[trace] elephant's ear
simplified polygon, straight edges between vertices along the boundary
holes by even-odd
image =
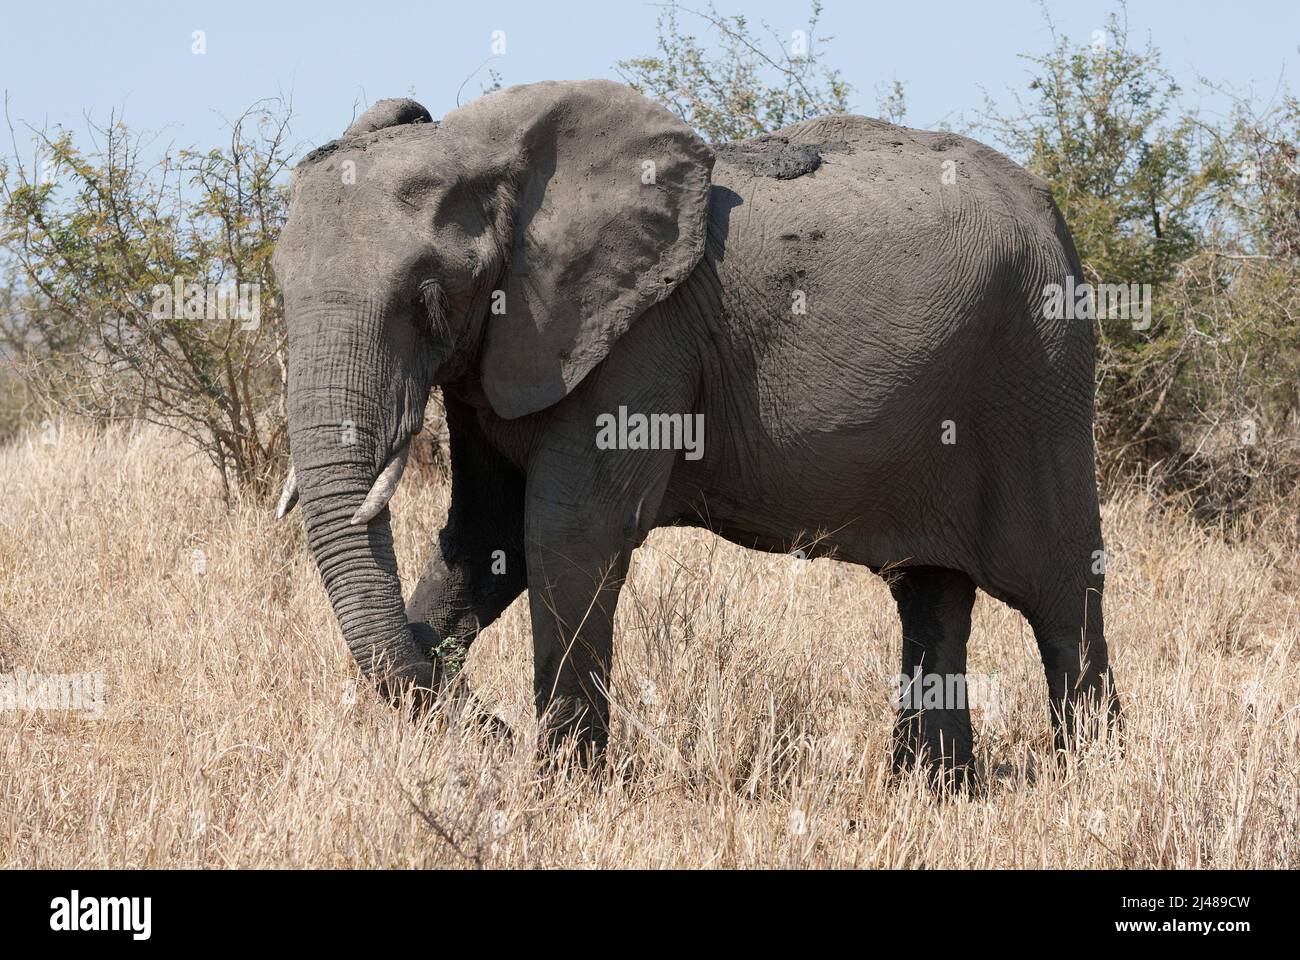
[[[492,154],[514,160],[517,200],[504,279],[504,312],[490,312],[481,365],[482,384],[494,410],[502,417],[514,419],[557,403],[582,380],[638,316],[670,293],[693,269],[703,254],[713,153],[688,125],[626,86],[609,81],[539,82],[493,93],[445,117],[443,131],[479,142]]]

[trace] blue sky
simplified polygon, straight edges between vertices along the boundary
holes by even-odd
[[[208,146],[221,142],[223,122],[260,97],[293,95],[295,140],[311,146],[342,133],[355,103],[414,93],[437,117],[453,108],[461,82],[490,55],[493,31],[505,31],[506,55],[492,62],[506,83],[616,76],[613,66],[621,58],[653,52],[656,5],[640,1],[466,0],[456,3],[315,0],[312,4],[264,2],[49,2],[7,3],[0,15],[0,79],[14,120],[84,127],[83,112],[101,121],[117,108],[132,127],[160,132],[178,144]],[[981,106],[980,85],[1005,102],[1008,88],[1023,89],[1027,67],[1017,53],[1046,51],[1051,40],[1034,0],[893,0],[826,0],[821,32],[835,36],[826,56],[856,88],[855,109],[874,114],[877,85],[895,78],[907,83],[909,125],[958,124]],[[1292,0],[1132,0],[1127,10],[1132,35],[1142,40],[1149,32],[1185,89],[1186,102],[1217,111],[1223,102],[1196,91],[1196,72],[1269,99],[1282,75],[1300,90],[1300,4]],[[743,12],[787,34],[804,25],[808,5],[801,0],[717,0],[721,13]],[[1085,42],[1116,5],[1092,0],[1047,0],[1058,30]],[[193,31],[204,30],[208,51],[200,57],[191,51]],[[464,99],[473,99],[487,70],[465,83]]]

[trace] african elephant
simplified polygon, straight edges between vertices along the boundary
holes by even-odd
[[[383,100],[294,169],[289,217],[274,256],[288,323],[288,420],[294,470],[281,507],[300,496],[310,547],[349,648],[387,696],[434,688],[438,648],[469,643],[526,588],[530,597],[536,706],[552,738],[573,735],[594,756],[606,743],[613,615],[631,552],[659,525],[696,524],[752,549],[787,552],[799,543],[886,574],[902,620],[902,674],[962,675],[976,587],[1022,611],[1033,628],[1045,669],[1058,745],[1070,739],[1083,697],[1116,712],[1102,622],[1103,567],[1092,428],[1094,334],[1089,320],[1055,319],[1044,307],[1044,289],[1082,274],[1069,232],[1044,183],[972,139],[844,115],[821,117],[714,151],[671,113],[616,82],[542,82],[491,93],[436,122],[413,100]],[[402,604],[387,507],[433,385],[445,396],[452,471],[449,516],[408,604]],[[964,777],[971,761],[972,727],[965,703],[898,711],[894,763],[901,768],[924,752],[933,771]]]

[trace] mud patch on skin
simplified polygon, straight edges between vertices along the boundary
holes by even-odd
[[[814,229],[803,235],[796,232],[788,232],[780,235],[780,239],[784,241],[799,241],[804,240],[814,242],[821,240],[825,237],[825,232],[819,229]]]
[[[343,145],[343,139],[334,139],[312,150],[304,156],[300,162],[302,166],[307,166],[315,163],[327,157],[340,149]]]
[[[413,129],[428,129],[437,130],[440,121],[417,119],[390,127],[383,127],[373,130],[364,130],[360,132],[331,140],[307,153],[300,162],[300,166],[310,166],[336,153],[345,148],[349,148],[364,152],[377,143],[400,138]]]
[[[764,176],[782,180],[793,179],[814,172],[821,165],[823,153],[848,150],[847,144],[831,142],[813,145],[803,144],[791,144],[787,138],[774,135],[763,135],[749,140],[721,145],[716,151],[718,157],[724,162],[757,176]]]
[[[937,152],[943,152],[952,147],[961,145],[961,140],[954,136],[944,136],[932,141],[929,145],[929,150]]]

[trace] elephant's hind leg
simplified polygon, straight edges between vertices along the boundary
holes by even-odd
[[[971,775],[973,734],[966,696],[965,673],[975,585],[965,573],[938,567],[911,567],[885,574],[898,607],[902,626],[902,647],[899,707],[894,734],[894,768],[896,773],[919,762],[927,764],[936,783],[963,787]]]
[[[1033,629],[1043,662],[1048,688],[1057,750],[1065,750],[1081,735],[1085,738],[1094,737],[1107,723],[1118,723],[1120,710],[1103,629],[1102,596],[1103,584],[1101,575],[1085,576],[1075,571],[1075,575],[1062,578],[1023,610]],[[1081,727],[1079,720],[1088,717],[1089,723]]]

